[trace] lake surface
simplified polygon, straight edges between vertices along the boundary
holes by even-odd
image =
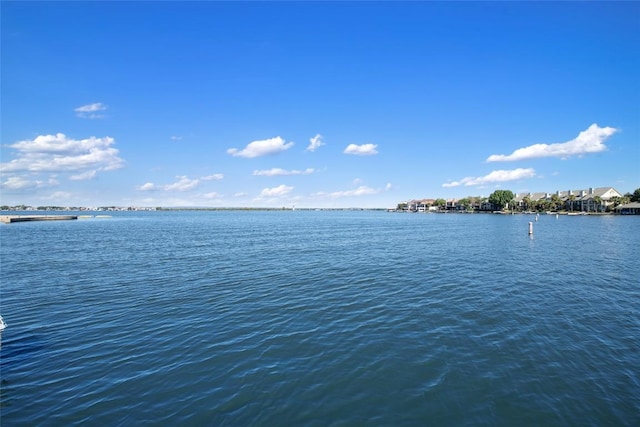
[[[640,425],[640,217],[586,216],[582,217],[514,215],[410,214],[364,211],[327,211],[135,212],[75,221],[17,223],[0,226],[1,312],[9,327],[2,333],[0,416],[1,425],[206,425],[403,426],[444,425],[565,426]],[[528,221],[534,222],[534,236],[528,236]]]

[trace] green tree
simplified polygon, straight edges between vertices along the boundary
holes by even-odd
[[[541,212],[548,211],[552,210],[557,211],[557,205],[555,204],[551,201],[544,199],[540,199],[538,202],[537,206],[537,210]]]
[[[595,207],[595,211],[597,212],[601,211],[602,199],[600,196],[595,196],[593,199],[593,200]]]
[[[608,200],[612,203],[608,206],[607,205],[607,210],[614,210],[617,206],[622,205],[629,203],[632,199],[630,198],[633,197],[629,195],[625,195],[621,197],[617,196],[613,196]]]
[[[471,196],[470,198],[469,196],[470,206],[471,210],[480,210],[481,202],[481,197],[477,196]]]
[[[439,207],[441,209],[445,207],[446,205],[446,200],[442,199],[443,198],[439,198],[435,200],[435,205]]]
[[[613,208],[614,208],[620,205],[621,203],[622,198],[618,196],[614,196],[610,198],[611,206]]]
[[[631,202],[640,202],[640,188],[637,188],[633,193],[630,198]]]
[[[524,209],[527,211],[529,211],[531,207],[532,201],[531,203],[531,198],[527,195],[528,196],[524,196],[522,200],[524,205]]]
[[[401,211],[403,211],[407,209],[407,205],[408,206],[406,202],[401,202],[403,203],[398,203],[397,206],[396,210]]]
[[[568,203],[570,207],[571,212],[573,212],[573,205],[576,198],[576,196],[572,194],[568,197]]]
[[[514,198],[514,193],[509,190],[496,190],[490,195],[488,201],[500,210],[504,209],[504,208],[509,206],[512,202]]]

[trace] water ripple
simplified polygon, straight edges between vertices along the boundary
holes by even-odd
[[[401,215],[367,212],[190,213],[124,214],[111,220],[70,223],[33,223],[26,227],[2,226],[2,312],[10,326],[4,333],[0,361],[2,380],[0,411],[5,425],[133,424],[240,425],[480,425],[640,425],[640,314],[640,268],[634,260],[640,255],[639,222],[634,218],[540,218],[533,239],[526,236],[527,216],[459,215]]]

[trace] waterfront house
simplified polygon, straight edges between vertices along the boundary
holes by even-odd
[[[634,202],[626,204],[617,206],[615,209],[616,213],[618,213],[624,215],[640,215],[640,202]]]
[[[608,210],[613,203],[614,198],[619,198],[624,196],[613,187],[601,187],[599,188],[591,188],[578,190],[558,191],[554,193],[525,193],[517,194],[515,198],[515,202],[518,207],[522,209],[530,209],[526,204],[534,205],[541,201],[553,203],[551,209],[564,209],[568,211],[593,212],[604,212]]]
[[[591,188],[584,190],[574,190],[569,192],[564,199],[569,210],[585,212],[603,212],[607,210],[609,206],[613,203],[611,199],[615,197],[621,198],[623,195],[612,187],[601,187],[599,188]]]
[[[533,193],[529,192],[530,193],[524,193],[516,194],[514,199],[515,205],[522,209],[531,209],[531,204],[537,202],[541,200],[550,200],[550,194],[542,192]]]
[[[406,210],[404,211],[411,212],[427,212],[437,210],[437,206],[435,204],[435,199],[414,199],[406,202]]]

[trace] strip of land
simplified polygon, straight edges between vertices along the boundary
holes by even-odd
[[[17,222],[42,221],[48,221],[71,220],[75,220],[79,217],[75,215],[5,215],[0,217],[0,222],[5,224]]]

